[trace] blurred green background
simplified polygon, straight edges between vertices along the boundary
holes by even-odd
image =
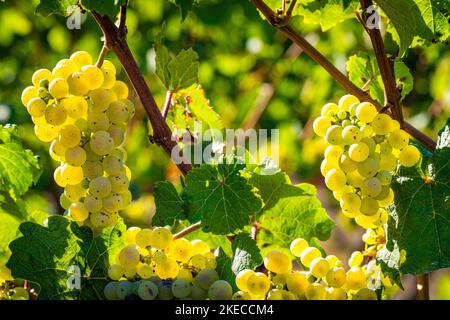
[[[154,75],[155,66],[153,44],[155,34],[161,30],[162,23],[166,22],[166,44],[173,53],[192,46],[200,56],[200,81],[215,110],[221,115],[226,128],[237,128],[249,125],[259,111],[263,113],[256,123],[256,128],[280,128],[280,165],[296,182],[304,181],[316,184],[323,204],[338,225],[324,247],[345,261],[351,251],[361,249],[361,229],[339,214],[336,202],[324,187],[319,168],[325,144],[311,132],[311,124],[325,102],[336,101],[345,93],[325,71],[262,19],[248,0],[200,0],[201,6],[190,13],[185,22],[181,23],[178,8],[164,0],[132,0],[128,14],[129,44],[159,105],[163,104],[165,97],[164,87]],[[43,168],[55,168],[56,164],[48,155],[48,147],[35,138],[31,120],[20,102],[21,90],[31,83],[31,76],[37,68],[52,68],[58,60],[66,58],[75,50],[87,50],[95,57],[101,49],[100,30],[89,15],[78,30],[69,30],[63,17],[41,17],[33,14],[37,0],[14,0],[0,3],[0,124],[12,123],[18,124],[26,146],[41,156]],[[450,114],[450,52],[444,43],[425,48],[410,49],[404,59],[414,78],[414,90],[407,96],[405,114],[412,124],[434,138]],[[135,202],[127,209],[125,220],[130,224],[143,225],[150,223],[154,208],[151,193],[155,182],[166,179],[177,182],[179,177],[177,170],[163,151],[147,141],[148,126],[143,110],[138,106],[136,116],[129,127],[126,148],[129,153],[128,162],[133,174],[132,191]],[[297,16],[290,23],[343,72],[348,57],[361,51],[371,51],[370,43],[356,19],[347,21],[324,33],[316,25],[306,24]],[[60,188],[53,183],[52,170],[45,170],[38,185],[26,195],[28,209],[41,208],[50,213],[63,213],[59,203]],[[445,270],[432,275],[432,298],[450,299],[450,275]],[[413,277],[405,277],[406,291],[398,294],[397,298],[413,298],[415,294]],[[385,41],[388,52],[395,52],[397,46],[387,34]],[[127,81],[123,70],[119,69],[118,78]],[[111,53],[106,57],[117,63]],[[132,99],[139,105],[137,98],[132,93]]]

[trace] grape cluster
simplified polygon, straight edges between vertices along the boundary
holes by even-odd
[[[377,296],[369,281],[375,272],[380,272],[373,260],[363,267],[364,255],[360,252],[354,252],[348,262],[350,269],[345,270],[341,261],[335,255],[328,255],[324,258],[320,249],[309,245],[306,240],[299,238],[291,242],[290,253],[297,258],[298,268],[293,266],[293,262],[286,253],[279,251],[271,251],[264,257],[264,266],[269,271],[268,275],[261,272],[256,272],[249,269],[243,270],[236,276],[236,284],[240,291],[236,292],[233,297],[234,299],[247,300],[261,299],[274,300],[345,300],[349,299],[356,300],[376,300]]]
[[[60,199],[61,205],[74,220],[87,225],[94,229],[101,229],[115,224],[120,210],[124,209],[131,201],[131,194],[128,189],[131,177],[130,169],[125,165],[127,153],[121,146],[125,138],[126,124],[134,114],[134,104],[127,99],[129,91],[127,86],[124,82],[116,80],[116,69],[110,61],[105,60],[100,68],[93,64],[92,57],[84,50],[72,54],[70,58],[59,61],[51,71],[47,69],[39,69],[32,76],[32,85],[24,89],[21,99],[32,119],[36,136],[39,140],[50,143],[49,153],[54,160],[60,162],[54,173],[55,182],[65,190]]]
[[[25,288],[16,284],[12,279],[10,271],[5,266],[0,266],[0,300],[30,300],[31,296],[29,291]]]
[[[151,300],[155,299],[168,300],[172,299],[217,300],[224,300],[231,299],[233,292],[231,285],[227,282],[219,279],[219,275],[215,269],[217,265],[216,258],[207,244],[201,240],[190,241],[184,238],[174,239],[172,234],[167,228],[157,227],[150,229],[141,229],[137,227],[130,227],[125,234],[125,245],[116,256],[116,263],[111,265],[108,270],[108,276],[112,281],[105,286],[104,293],[106,298],[112,300],[134,299]]]
[[[328,102],[321,110],[321,115],[313,123],[314,132],[319,136],[323,137],[329,145],[325,150],[324,159],[321,165],[321,172],[325,178],[326,186],[332,191],[335,198],[340,202],[340,206],[344,215],[355,220],[361,227],[381,226],[386,223],[388,216],[385,208],[391,204],[395,196],[390,186],[393,173],[399,164],[406,167],[412,167],[419,162],[421,155],[419,150],[414,146],[409,144],[409,135],[401,129],[398,121],[392,119],[388,114],[378,113],[376,108],[371,103],[365,102],[361,103],[354,95],[344,95],[337,104]]]

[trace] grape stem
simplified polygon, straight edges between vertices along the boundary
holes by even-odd
[[[417,282],[417,286],[416,284],[417,290],[417,299],[420,300],[430,300],[429,293],[429,274],[427,273],[428,274],[424,274],[417,276],[416,280]]]
[[[95,67],[101,68],[101,65],[102,67],[106,55],[109,50],[109,48],[105,45],[104,44],[100,53],[97,61],[95,65],[97,66]]]
[[[172,133],[161,113],[151,92],[143,76],[140,71],[136,61],[128,45],[126,38],[127,33],[126,22],[126,11],[127,3],[121,7],[120,16],[118,26],[112,22],[108,16],[102,15],[95,11],[90,11],[103,33],[104,37],[105,46],[113,50],[126,72],[134,88],[142,103],[151,123],[153,131],[153,135],[152,139],[156,144],[160,146],[170,155],[175,147],[177,147],[177,142],[172,137]],[[183,163],[177,164],[179,169],[183,174],[187,174],[192,168],[191,164]]]
[[[174,235],[173,234],[173,239],[177,239],[182,238],[190,233],[191,233],[197,230],[201,227],[201,222],[197,222],[187,227]]]
[[[168,90],[166,94],[166,98],[164,106],[162,113],[163,118],[166,119],[170,108],[173,94],[174,93],[170,90]]]
[[[368,93],[361,89],[349,80],[349,78],[340,71],[324,56],[299,34],[288,25],[279,24],[276,13],[262,0],[250,0],[266,18],[268,22],[279,29],[283,34],[297,45],[311,58],[325,69],[347,92],[357,97],[362,101],[366,101],[372,103],[380,111],[383,107],[371,97]],[[401,121],[402,128],[427,148],[432,151],[435,149],[436,145],[435,141],[405,121]]]

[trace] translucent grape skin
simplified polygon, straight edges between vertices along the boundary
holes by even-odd
[[[172,292],[174,297],[179,298],[184,298],[189,296],[191,292],[191,284],[187,281],[183,279],[178,279],[173,282],[172,287]]]
[[[229,300],[232,298],[233,292],[231,285],[227,282],[223,280],[218,280],[213,283],[210,287],[208,291],[208,295],[211,300]]]
[[[138,293],[139,297],[143,300],[154,300],[158,295],[158,286],[151,281],[149,281],[143,280],[142,282],[141,280],[138,289]]]

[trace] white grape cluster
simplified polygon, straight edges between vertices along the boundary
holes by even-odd
[[[207,244],[201,240],[190,241],[184,238],[174,239],[172,233],[166,228],[160,227],[141,229],[137,227],[130,227],[125,234],[125,245],[117,255],[115,263],[108,268],[108,276],[112,281],[107,284],[104,289],[104,294],[107,299],[112,300],[137,299],[146,300],[155,300],[187,299],[202,300],[206,299],[217,300],[224,300],[231,299],[233,292],[231,285],[225,281],[219,279],[219,275],[216,269],[217,265],[216,258]]]
[[[128,187],[131,179],[131,172],[125,164],[127,153],[121,146],[124,141],[127,122],[133,117],[135,108],[132,102],[127,99],[129,91],[127,86],[124,82],[116,80],[116,69],[110,61],[105,60],[100,68],[94,65],[91,55],[84,51],[79,51],[72,54],[70,58],[59,61],[51,71],[47,69],[39,69],[32,76],[32,86],[25,88],[22,94],[22,102],[31,116],[37,138],[44,142],[51,142],[49,152],[52,158],[61,163],[54,173],[55,182],[65,190],[60,199],[61,205],[74,220],[81,224],[87,225],[94,229],[99,229],[111,226],[116,223],[119,211],[125,208],[131,201],[131,194]]]
[[[414,146],[409,144],[409,135],[401,129],[398,121],[392,119],[389,115],[377,112],[375,106],[367,102],[361,103],[355,96],[345,95],[340,99],[338,104],[328,103],[321,109],[321,115],[313,123],[314,132],[319,136],[324,138],[329,145],[325,150],[324,159],[321,165],[321,172],[325,178],[326,186],[332,191],[335,198],[340,202],[340,206],[344,215],[350,218],[354,218],[357,223],[367,229],[371,226],[382,226],[387,222],[388,214],[384,208],[388,207],[394,199],[394,194],[390,186],[393,173],[399,164],[406,167],[412,167],[419,162],[421,155],[419,150]]]

